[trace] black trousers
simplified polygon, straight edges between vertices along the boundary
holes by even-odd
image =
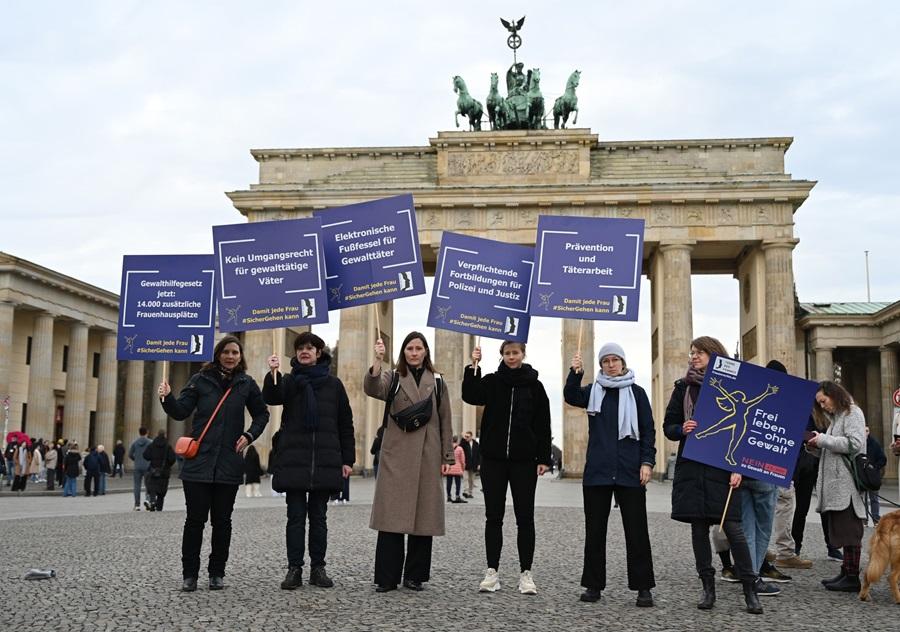
[[[12,484],[11,491],[25,491],[28,479],[28,475],[15,475]]]
[[[446,489],[447,499],[450,500],[451,498],[451,491],[452,485],[455,481],[456,489],[456,497],[459,498],[460,494],[462,478],[463,477],[459,475],[455,476],[451,476],[447,475],[449,476],[445,476],[446,484]]]
[[[404,534],[379,531],[376,546],[374,580],[376,585],[397,586],[404,579],[412,581],[427,582],[430,578],[430,573],[433,536],[424,536],[408,535],[404,553]]]
[[[208,572],[210,576],[224,577],[226,564],[228,559],[232,528],[231,518],[236,495],[239,485],[183,481],[183,488],[186,506],[186,517],[183,534],[182,555],[183,577],[199,577],[200,557],[204,526],[209,516],[212,530]]]
[[[812,495],[817,481],[818,472],[815,470],[810,474],[798,476],[794,483],[795,489],[796,506],[792,526],[792,536],[795,542],[795,550],[799,553],[802,547],[807,516],[810,508]],[[827,533],[823,524],[823,532],[826,544],[828,542]]]
[[[517,545],[521,572],[532,569],[535,545],[534,507],[537,478],[537,465],[529,461],[511,461],[483,458],[481,464],[481,479],[485,505],[485,545],[488,568],[498,569],[500,560],[503,542],[502,529],[506,506],[507,486],[511,490],[517,527]]]
[[[583,486],[585,525],[584,563],[581,583],[583,587],[601,591],[606,588],[606,546],[608,522],[611,501],[614,495],[620,508],[625,538],[628,585],[630,591],[655,588],[655,582],[646,511],[646,489],[642,487],[600,486]]]
[[[725,520],[723,528],[733,556],[738,575],[743,582],[752,582],[756,580],[757,576],[753,568],[748,546],[740,522],[732,520]],[[718,522],[713,526],[708,520],[691,521],[692,533],[692,543],[697,572],[700,577],[715,578],[715,570],[712,564],[712,553],[709,535],[710,525],[718,530]]]
[[[324,566],[327,547],[327,524],[326,515],[330,491],[288,491],[286,495],[287,511],[286,542],[288,562],[290,567],[302,567],[304,563],[306,534],[306,521],[309,520],[309,548],[311,567]]]
[[[96,496],[99,492],[99,472],[95,472],[85,471],[84,484],[84,488],[85,496]]]

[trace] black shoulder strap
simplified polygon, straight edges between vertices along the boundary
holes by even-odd
[[[435,379],[436,385],[435,390],[437,407],[440,409],[442,398],[443,384],[443,380],[441,374],[435,372]]]
[[[400,377],[398,372],[394,371],[385,404],[382,423],[382,428],[384,428],[387,424],[390,407],[399,389],[399,379]]]

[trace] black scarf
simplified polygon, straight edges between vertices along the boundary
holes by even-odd
[[[501,360],[496,373],[499,380],[511,389],[513,419],[518,420],[529,419],[532,413],[532,392],[531,388],[538,380],[538,372],[529,364],[522,364],[519,368],[511,369]]]
[[[304,399],[306,407],[303,417],[303,426],[306,431],[313,432],[318,428],[318,415],[317,402],[314,391],[320,387],[329,378],[329,369],[331,360],[330,356],[323,354],[315,365],[309,366],[300,365],[296,358],[291,359],[292,375],[299,389],[304,389]]]
[[[693,412],[699,395],[699,391],[704,379],[705,371],[700,371],[695,369],[689,364],[687,372],[684,379],[687,385],[683,401],[683,407],[684,419],[688,420],[693,418]]]
[[[424,366],[420,366],[418,367],[408,367],[409,371],[413,377],[416,383],[417,388],[420,384],[420,380],[425,370]]]

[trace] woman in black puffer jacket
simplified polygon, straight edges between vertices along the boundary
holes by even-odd
[[[284,406],[281,428],[273,438],[273,448],[269,464],[273,490],[286,493],[287,512],[286,541],[289,568],[280,588],[291,591],[301,585],[304,559],[305,529],[307,517],[309,522],[310,583],[320,587],[333,587],[333,582],[325,572],[325,557],[327,546],[327,503],[332,492],[342,489],[343,479],[349,477],[355,460],[355,442],[352,413],[345,389],[341,381],[329,373],[331,358],[324,350],[325,344],[321,338],[306,331],[294,339],[295,358],[291,359],[292,372],[286,376],[279,376],[276,384],[271,373],[264,380],[263,396],[268,404]],[[279,357],[274,355],[269,358],[269,367],[275,371],[281,366]]]
[[[517,541],[521,573],[518,588],[522,594],[536,594],[537,590],[531,572],[535,543],[534,516],[534,502],[537,477],[549,469],[551,461],[551,434],[549,401],[535,369],[524,363],[525,343],[504,341],[499,349],[503,359],[496,372],[482,377],[480,368],[481,350],[477,346],[472,354],[472,365],[465,367],[461,398],[468,404],[484,406],[480,433],[481,478],[485,501],[485,541],[488,569],[480,587],[481,592],[493,592],[500,588],[498,572],[502,543],[502,528],[505,509],[507,487],[511,488],[518,531]]]
[[[711,609],[716,601],[715,584],[715,573],[711,560],[709,528],[721,521],[730,489],[734,490],[723,525],[743,586],[747,611],[754,614],[763,614],[754,586],[757,578],[741,523],[741,475],[685,458],[682,454],[685,442],[698,425],[693,415],[705,373],[712,355],[729,356],[721,342],[712,337],[702,336],[691,341],[690,363],[685,377],[676,381],[665,415],[664,434],[668,439],[679,442],[672,492],[672,520],[690,523],[696,568],[703,587],[703,596],[697,607],[704,610]]]
[[[193,414],[190,435],[198,440],[220,401],[221,406],[202,441],[195,459],[184,459],[180,473],[186,505],[186,517],[182,540],[183,591],[196,591],[204,527],[208,516],[212,525],[211,550],[208,567],[210,590],[221,590],[224,586],[225,566],[228,560],[232,527],[231,518],[236,495],[243,478],[243,450],[261,435],[270,417],[257,383],[247,374],[242,345],[237,337],[227,335],[215,347],[213,361],[205,364],[198,373],[194,374],[176,400],[167,381],[160,382],[158,392],[164,409],[173,419],[182,420]],[[252,417],[251,427],[245,432],[245,407]]]

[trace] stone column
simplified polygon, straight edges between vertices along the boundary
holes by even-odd
[[[124,442],[128,444],[139,436],[139,428],[143,426],[144,369],[144,361],[127,361],[125,392],[124,423]]]
[[[476,431],[477,419],[477,407],[463,403],[462,418],[462,433],[471,431],[473,435]],[[476,338],[474,335],[464,334],[464,344],[461,350],[462,357],[460,361],[463,368],[471,363],[471,353],[475,346]]]
[[[588,438],[588,428],[586,410],[579,408],[575,408],[563,403],[563,470],[566,477],[577,478],[583,476]],[[595,364],[594,359],[594,324],[592,320],[562,319],[562,374],[564,380],[568,374],[572,358],[578,349],[579,328],[582,327],[581,344],[581,354],[584,359],[585,369],[581,384],[591,383],[594,379]]]
[[[762,249],[764,253],[766,274],[766,335],[768,359],[774,359],[780,361],[791,375],[795,373],[795,352],[796,346],[794,312],[794,280],[792,266],[792,252],[798,240],[767,241],[763,242]]]
[[[882,444],[888,454],[886,473],[887,478],[894,478],[898,476],[898,459],[892,456],[888,448],[893,442],[893,434],[895,430],[893,426],[894,405],[892,399],[893,392],[900,386],[900,371],[898,371],[898,364],[897,347],[885,346],[880,348],[880,374],[881,384],[880,389],[883,424]]]
[[[466,347],[466,334],[443,329],[435,329],[434,358],[435,367],[445,380],[450,401],[453,421],[453,433],[457,435],[461,432],[463,425],[463,402],[461,396],[461,389],[464,365],[467,363],[461,356]]]
[[[54,400],[51,376],[53,341],[54,315],[40,312],[35,318],[33,331],[28,389],[28,404],[26,426],[26,431],[31,437],[51,439],[54,433]]]
[[[96,417],[97,422],[96,433],[97,441],[108,447],[115,445],[115,427],[117,376],[116,346],[117,342],[116,332],[106,332],[103,336],[101,349],[97,396]]]
[[[815,381],[834,380],[833,357],[834,347],[817,347],[814,349],[815,357]]]
[[[7,396],[11,396],[11,386],[10,381],[12,364],[12,355],[14,315],[16,303],[0,301],[0,400]],[[0,440],[0,442],[5,441],[5,434]],[[11,401],[10,406],[19,405]],[[0,410],[0,415],[5,414]]]
[[[86,399],[88,360],[88,342],[89,328],[87,324],[79,322],[71,324],[70,331],[66,385],[63,436],[75,438],[87,447],[90,431],[88,406]]]
[[[150,428],[150,438],[154,438],[160,429],[167,430],[167,415],[162,407],[157,396],[157,390],[158,386],[162,380],[164,372],[168,375],[173,363],[166,367],[167,362],[163,361],[155,361],[153,379],[149,392],[153,394],[153,400],[151,404]]]

